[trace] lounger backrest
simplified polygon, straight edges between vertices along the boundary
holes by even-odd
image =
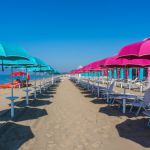
[[[109,91],[112,91],[115,83],[115,81],[113,81],[110,86],[109,89]]]
[[[139,78],[135,78],[134,82],[136,82],[138,79]]]
[[[145,99],[143,99],[146,104],[149,104],[150,102],[150,87],[145,91],[144,98]]]

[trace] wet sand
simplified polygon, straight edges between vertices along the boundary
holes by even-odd
[[[143,117],[139,117],[135,118],[133,114],[128,114],[124,115],[120,112],[113,106],[111,107],[106,104],[106,100],[98,99],[94,97],[87,92],[82,89],[77,88],[72,82],[67,79],[63,79],[58,87],[51,87],[47,92],[42,94],[38,96],[38,100],[31,101],[29,107],[25,108],[20,104],[17,105],[16,110],[16,114],[18,114],[14,120],[15,121],[10,121],[7,113],[4,117],[0,117],[1,121],[9,121],[3,128],[2,126],[0,129],[0,149],[21,150],[111,150],[124,150],[128,149],[139,150],[150,149],[150,144],[149,140],[150,136],[150,128],[146,127],[147,119],[143,119]]]

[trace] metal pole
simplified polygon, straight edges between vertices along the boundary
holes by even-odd
[[[100,95],[100,91],[99,86],[100,74],[99,75],[100,71],[98,74],[98,83],[97,94],[98,98]]]
[[[13,96],[14,98],[13,89],[13,75],[12,75],[11,79],[12,84],[11,87],[11,118],[15,117],[14,116],[14,103]],[[13,74],[13,67],[11,67],[11,75],[12,73]]]
[[[29,100],[28,91],[29,93],[28,88],[28,78],[27,80],[28,76],[27,67],[26,69],[26,103],[27,107],[29,104]]]
[[[42,86],[41,83],[42,78],[41,73],[41,65],[40,68],[39,74],[40,80],[39,78],[40,82],[40,95],[42,93],[41,86]]]
[[[125,115],[126,111],[126,98],[123,98],[123,112]],[[126,73],[127,69],[125,65],[124,70],[124,83],[126,83],[127,79]],[[124,96],[126,93],[126,88],[124,84]]]
[[[54,84],[53,73],[52,75],[52,86]]]
[[[34,99],[38,98],[37,97],[36,92],[36,70],[35,72],[35,76],[34,89]]]
[[[108,86],[108,78],[109,72],[107,67],[107,103],[109,103],[109,99]]]

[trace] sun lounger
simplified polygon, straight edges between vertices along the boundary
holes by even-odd
[[[126,106],[128,105],[137,98],[137,96],[129,93],[123,94],[125,93],[111,93],[113,94],[109,94],[109,99],[111,100],[111,104],[115,104],[113,103],[116,102],[119,104],[119,109],[122,105],[122,112],[125,113],[126,113]]]
[[[132,112],[132,109],[135,107],[139,108],[138,109],[136,113],[136,115],[138,115],[141,109],[147,110],[145,109],[150,108],[150,88],[148,88],[145,93],[143,97],[140,97],[135,100],[132,104],[130,111]]]

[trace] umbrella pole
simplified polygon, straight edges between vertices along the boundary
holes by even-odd
[[[99,71],[97,75],[98,75],[98,84],[97,93],[99,99],[99,94],[100,96],[99,92],[100,94],[99,83],[100,76]]]
[[[90,75],[88,71],[88,92],[90,89]]]
[[[109,97],[108,84],[108,78],[109,72],[107,67],[107,103],[109,103]]]
[[[52,86],[54,84],[53,73],[52,75]]]
[[[124,82],[125,84],[127,80],[126,73],[127,69],[128,68],[124,67]],[[124,96],[126,93],[126,89],[124,85]]]
[[[42,81],[43,87],[43,91],[45,91],[45,84],[44,75],[44,71],[42,74]]]
[[[42,86],[41,83],[42,78],[41,74],[40,70],[41,72],[41,65],[40,68],[39,74],[40,80],[39,78],[40,82],[40,95],[42,93],[41,86]]]
[[[35,71],[35,76],[34,89],[34,99],[36,100],[37,97],[36,92],[36,73]]]
[[[40,95],[42,93],[41,86],[41,82],[42,76],[40,79]],[[39,72],[40,77],[41,75],[41,73]]]
[[[123,109],[122,111],[125,115],[126,111],[126,100],[127,99],[123,98]],[[126,73],[126,69],[128,68],[124,67],[124,80],[125,78],[124,82],[125,84],[127,80]],[[126,88],[124,84],[124,96],[126,93]]]
[[[14,116],[14,101],[13,96],[14,98],[13,87],[13,75],[12,75],[11,79],[12,84],[11,87],[11,118],[15,117]],[[12,73],[13,74],[13,67],[11,67],[11,75]]]
[[[27,68],[26,69],[26,103],[27,107],[29,104],[29,100],[28,91],[29,93],[28,86],[28,78],[27,80],[28,75]]]
[[[45,86],[45,82],[44,71],[43,74],[43,87],[44,93],[46,91]]]

